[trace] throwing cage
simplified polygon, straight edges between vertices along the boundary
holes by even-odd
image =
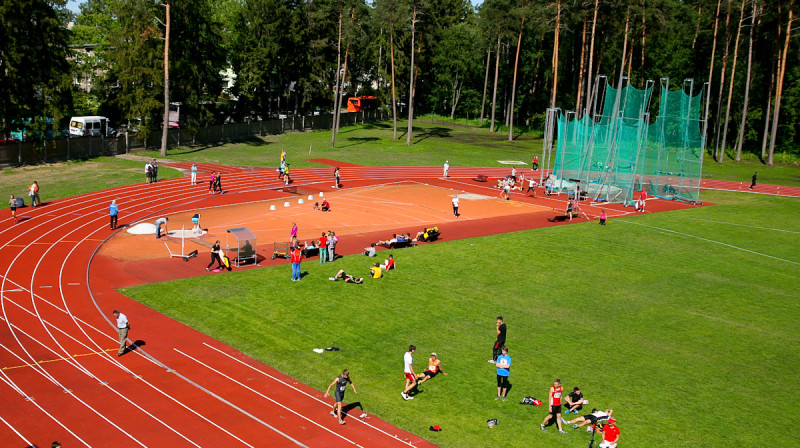
[[[227,229],[226,240],[226,250],[228,258],[231,260],[231,264],[236,267],[250,262],[257,264],[257,254],[256,250],[257,240],[256,235],[248,228],[243,227],[241,228],[235,228]]]
[[[654,81],[648,81],[642,91],[631,86],[625,77],[621,78],[618,89],[610,86],[603,75],[596,80],[591,110],[578,117],[571,111],[563,113],[557,108],[547,109],[542,160],[549,166],[548,156],[552,153],[555,134],[556,152],[550,181],[555,192],[572,192],[578,184],[593,200],[629,204],[634,201],[634,193],[644,189],[652,196],[689,202],[698,202],[705,142],[704,132],[707,116],[701,118],[703,93],[707,87],[707,83],[697,92],[693,92],[694,82],[690,79],[685,80],[681,90],[669,91],[669,78],[660,79],[660,95],[657,99],[658,116],[651,124],[650,111]]]

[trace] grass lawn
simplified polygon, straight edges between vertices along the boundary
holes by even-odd
[[[330,130],[276,135],[250,141],[216,146],[190,148],[186,147],[169,149],[168,158],[179,160],[249,166],[273,167],[278,165],[281,149],[286,149],[288,162],[295,168],[321,166],[305,159],[326,158],[362,165],[375,166],[396,166],[400,165],[433,166],[441,165],[449,159],[451,166],[500,166],[497,160],[518,160],[529,164],[534,152],[541,153],[543,140],[527,136],[521,136],[513,142],[507,142],[507,134],[491,134],[487,131],[462,126],[426,123],[415,120],[412,146],[405,145],[407,121],[398,121],[398,141],[392,142],[392,122],[388,121],[341,128],[337,137],[336,148],[330,148],[331,134]],[[135,153],[150,157],[159,157],[156,151],[138,151]]]
[[[23,197],[28,205],[28,188],[35,179],[40,185],[40,195],[43,202],[140,182],[144,182],[144,163],[113,157],[99,157],[86,160],[80,160],[50,164],[25,166],[17,168],[8,168],[0,170],[0,189],[5,195],[13,194],[17,197]],[[183,176],[179,171],[161,166],[159,170],[159,181]]]
[[[380,280],[367,279],[363,286],[327,281],[339,268],[365,275],[370,261],[362,256],[350,256],[331,264],[303,263],[304,281],[291,284],[289,265],[129,288],[123,293],[281,370],[321,391],[342,368],[349,368],[365,410],[445,447],[587,446],[589,434],[569,428],[567,435],[538,430],[547,408],[517,405],[526,394],[546,401],[549,385],[559,376],[567,390],[579,385],[593,407],[614,407],[621,431],[621,446],[660,447],[797,446],[793,414],[798,400],[800,285],[800,228],[798,200],[740,193],[705,192],[702,199],[717,206],[611,220],[605,228],[591,222],[394,250],[399,268]],[[402,356],[410,343],[416,344],[415,368],[422,370],[430,352],[436,350],[449,377],[440,376],[424,384],[414,401],[402,401]],[[508,402],[495,401],[495,371],[489,360],[496,316],[503,315],[508,325],[508,344],[513,361]],[[341,352],[315,354],[312,347],[342,346]],[[489,431],[484,421],[496,417],[500,424]],[[771,424],[746,424],[751,418],[768,419]],[[433,423],[443,426],[439,434],[427,430]]]

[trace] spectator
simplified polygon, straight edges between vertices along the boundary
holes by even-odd
[[[448,374],[444,372],[441,367],[441,361],[438,357],[435,352],[431,354],[427,369],[418,375],[418,385],[423,383],[440,373],[446,376]]]
[[[381,278],[383,275],[382,269],[378,263],[374,263],[370,268],[370,275],[375,279]]]
[[[327,199],[323,199],[320,210],[324,212],[330,211],[330,205]]]
[[[566,405],[567,411],[566,409],[565,414],[569,414],[571,413],[578,414],[578,411],[582,409],[582,405],[584,404],[584,398],[581,391],[578,387],[574,387],[573,392],[570,392],[565,398]]]
[[[501,355],[497,357],[497,361],[495,365],[497,369],[497,394],[496,400],[501,399],[505,402],[509,384],[508,379],[510,375],[510,369],[512,361],[511,357],[508,354],[508,348],[504,346],[501,349]]]
[[[371,246],[366,248],[365,249],[364,255],[368,256],[369,257],[376,257],[376,248],[375,250],[376,243],[371,243]]]
[[[117,228],[118,218],[118,214],[119,210],[115,200],[113,200],[109,207],[110,225],[110,230],[114,230]]]
[[[616,448],[620,435],[619,429],[616,425],[616,419],[612,417],[608,419],[608,424],[603,426],[602,433],[603,431],[603,441],[600,443],[599,448]]]
[[[292,281],[301,281],[301,265],[302,251],[301,253],[302,245],[299,244],[294,246],[293,250],[291,252],[292,276]]]
[[[17,200],[13,194],[11,194],[9,200],[9,204],[11,212],[11,218],[13,219],[14,223],[15,223],[19,222],[16,216]]]
[[[387,271],[390,270],[395,269],[395,262],[392,254],[389,254],[389,259],[385,260],[383,264],[380,265],[381,268]]]
[[[363,283],[363,278],[358,278],[348,274],[346,274],[344,270],[339,270],[335,276],[329,278],[329,280],[336,281],[341,278],[348,283],[352,283],[359,284]]]
[[[319,240],[319,263],[325,263],[327,260],[327,234],[323,231]]]
[[[41,204],[39,193],[39,189],[38,182],[34,181],[29,188],[29,195],[31,199],[31,206],[34,207]]]

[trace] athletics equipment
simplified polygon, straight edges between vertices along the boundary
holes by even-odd
[[[616,89],[607,83],[605,76],[597,78],[591,111],[562,113],[559,109],[548,109],[546,117],[543,162],[551,152],[556,136],[557,148],[550,180],[554,193],[573,192],[578,186],[596,201],[632,204],[635,193],[645,190],[652,196],[695,203],[699,200],[699,195],[707,118],[701,118],[703,94],[707,84],[697,92],[691,79],[685,80],[681,90],[669,91],[669,78],[660,79],[660,94],[656,100],[658,110],[656,120],[651,120],[650,110],[653,99],[653,80],[647,81],[644,90],[636,89],[628,83],[623,87],[624,76]]]
[[[165,240],[163,243],[167,249],[170,256],[170,258],[182,258],[186,261],[197,256],[198,252],[196,249],[188,254],[185,253],[185,236],[186,232],[185,227],[183,225],[180,233],[181,243],[181,248],[180,253],[173,253]],[[174,233],[170,235],[168,232],[167,236],[175,236]],[[197,235],[193,233],[193,235]]]

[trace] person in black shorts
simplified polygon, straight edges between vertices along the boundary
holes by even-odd
[[[211,262],[207,265],[206,270],[209,271],[213,264],[216,262],[218,266],[216,269],[224,269],[225,266],[220,257],[220,242],[218,239],[213,245],[211,251]]]
[[[497,317],[496,327],[497,337],[495,342],[493,346],[493,350],[492,359],[487,362],[495,363],[498,356],[500,355],[501,349],[505,344],[506,340],[506,325],[503,320],[502,315]]]
[[[349,382],[355,394],[357,394],[357,392],[354,384],[350,378],[348,369],[344,369],[341,375],[337,376],[328,387],[325,394],[326,397],[331,396],[329,395],[330,389],[334,386],[336,386],[335,393],[335,399],[336,401],[330,414],[339,418],[339,424],[345,424],[342,415],[342,405],[347,385]]]
[[[574,387],[573,392],[570,392],[566,398],[565,396],[565,407],[568,409],[564,412],[567,414],[573,413],[578,415],[578,411],[582,409],[582,407],[584,400],[582,393],[578,387]]]
[[[588,425],[595,425],[607,421],[613,413],[613,409],[607,409],[603,412],[593,407],[591,413],[568,421],[562,418],[562,423],[567,424],[572,424],[574,430]],[[586,430],[592,429],[590,428]]]

